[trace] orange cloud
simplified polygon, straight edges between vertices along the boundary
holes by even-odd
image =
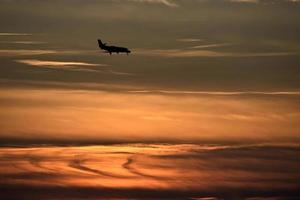
[[[294,99],[287,96],[270,95],[266,97],[262,96],[216,95],[173,95],[134,93],[122,93],[76,90],[43,90],[21,89],[0,90],[1,107],[0,120],[0,129],[1,137],[10,137],[30,139],[79,140],[101,141],[105,140],[126,141],[169,141],[234,140],[253,140],[276,141],[291,138],[298,138],[298,125],[300,118],[299,106]]]

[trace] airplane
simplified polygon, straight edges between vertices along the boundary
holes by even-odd
[[[114,52],[118,53],[116,54],[122,53],[126,53],[127,55],[132,52],[127,48],[123,47],[111,46],[106,45],[106,43],[102,43],[102,42],[99,38],[98,40],[98,44],[100,49],[104,50],[111,55]]]

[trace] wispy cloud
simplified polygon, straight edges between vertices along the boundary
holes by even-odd
[[[2,32],[1,34],[0,32],[0,36],[30,36],[34,34],[26,33],[14,33],[6,32]]]
[[[226,95],[224,96],[231,95],[300,95],[300,91],[236,91],[238,92],[232,91],[186,91],[166,90],[134,90],[132,91],[128,91],[131,93],[142,93],[161,94],[175,94],[182,95],[186,94],[197,95],[197,94],[202,95]]]
[[[131,0],[129,1],[139,2],[154,3],[161,4],[171,7],[176,7],[179,5],[169,0]]]
[[[47,66],[62,67],[79,66],[108,66],[103,64],[98,64],[82,62],[74,62],[56,61],[51,61],[33,60],[16,60],[17,62],[26,64],[34,66]]]
[[[44,44],[47,42],[37,41],[0,41],[0,43],[5,44],[29,44],[27,45],[36,44]]]
[[[22,80],[0,79],[0,86],[2,85],[6,87],[9,84],[17,88],[21,87],[28,88],[53,88],[57,90],[60,89],[76,89],[92,91],[109,91],[113,92],[114,91],[126,93],[139,94],[145,94],[178,95],[205,95],[228,96],[253,95],[263,96],[268,95],[273,96],[280,95],[284,96],[285,95],[290,96],[296,95],[294,96],[300,95],[300,90],[290,90],[292,91],[287,90],[259,91],[211,91],[189,90],[162,90],[156,89],[158,90],[146,88],[142,86],[132,85],[109,84],[90,82],[81,83],[75,82],[68,83],[64,82],[50,81],[36,81]],[[127,73],[118,72],[117,74],[121,74],[128,75]],[[110,73],[115,73],[114,71]]]
[[[45,88],[58,90],[63,89],[69,90],[68,89],[72,90],[76,89],[86,91],[84,90],[93,91],[117,91],[119,92],[126,91],[141,90],[141,88],[137,86],[120,84],[115,84],[109,83],[111,84],[103,83],[87,82],[81,83],[83,82],[72,82],[50,81],[42,81],[22,80],[0,79],[0,88],[4,89],[3,88],[3,87],[7,88],[7,85],[11,85],[13,89],[14,88],[25,88],[38,89]]]
[[[42,49],[32,49],[34,50],[26,49],[0,49],[0,56],[12,57],[19,56],[24,56],[41,55],[50,54],[69,55],[101,55],[98,50],[74,50],[62,49],[58,50]]]
[[[290,3],[299,3],[300,1],[300,0],[281,0],[275,1],[253,0],[222,0],[229,3],[236,3],[253,4],[257,4],[261,3],[266,4],[271,4],[283,2]],[[152,3],[161,4],[170,7],[178,7],[181,5],[175,0],[127,0],[130,1],[146,3]],[[210,0],[194,0],[194,2],[200,3],[202,2],[206,2]],[[220,0],[221,2],[223,1],[221,0]]]
[[[295,52],[258,52],[260,53],[252,52],[224,52],[208,50],[188,49],[136,49],[134,53],[145,56],[157,56],[174,58],[178,57],[178,58],[199,57],[263,57],[282,56],[296,55],[300,53]],[[208,48],[207,44],[205,47]]]
[[[216,197],[201,197],[199,198],[191,198],[191,200],[220,200]]]
[[[203,45],[199,45],[191,47],[189,48],[193,49],[201,49],[208,48],[221,47],[231,45],[233,44],[227,43],[218,43],[216,44],[211,44]]]
[[[259,3],[259,0],[230,0],[231,2],[244,3]]]
[[[24,59],[26,60],[15,60],[16,62],[28,65],[37,67],[52,68],[58,68],[76,71],[98,72],[102,72],[97,70],[89,68],[83,68],[86,67],[105,66],[107,66],[108,65],[102,64],[98,64],[83,62],[75,62],[57,61],[50,61],[27,59],[29,60]]]
[[[53,61],[39,60],[29,59],[25,59],[23,60],[15,60],[16,62],[36,67],[48,68],[53,69],[61,69],[74,71],[93,72],[100,73],[104,73],[118,75],[134,75],[130,73],[116,71],[109,69],[96,69],[91,67],[107,67],[110,65],[104,64],[99,64],[84,62],[64,61]]]
[[[52,54],[59,53],[55,50],[40,50],[42,49],[37,50],[33,50],[19,49],[1,49],[0,52],[0,56],[22,56],[35,55]]]
[[[281,0],[275,1],[253,0],[222,0],[229,3],[236,3],[253,4],[257,4],[261,3],[266,4],[271,4],[283,2],[290,3],[299,3],[300,1],[300,0]],[[170,7],[178,7],[181,5],[175,0],[127,0],[129,1],[145,3],[150,3],[161,4]],[[210,0],[194,0],[194,2],[200,3],[202,2],[206,2]],[[221,2],[223,1],[221,0],[220,0]]]
[[[198,42],[203,41],[203,39],[193,38],[179,38],[181,39],[177,39],[177,41],[182,42]]]
[[[300,0],[283,0],[273,1],[269,0],[271,1],[257,0],[228,0],[228,1],[236,3],[258,3],[271,4],[283,2],[287,2],[298,3],[300,2]]]

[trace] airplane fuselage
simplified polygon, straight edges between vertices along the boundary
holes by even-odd
[[[128,54],[132,52],[127,48],[123,47],[112,46],[109,46],[104,43],[103,44],[101,40],[98,40],[99,48],[103,50],[104,50],[110,54],[115,53],[126,53]]]

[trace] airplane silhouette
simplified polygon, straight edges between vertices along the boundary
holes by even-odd
[[[98,40],[99,48],[103,50],[111,55],[114,52],[118,54],[121,53],[126,53],[128,55],[130,53],[132,52],[127,48],[123,47],[111,46],[106,45],[106,43],[102,43],[102,42],[99,38]]]

